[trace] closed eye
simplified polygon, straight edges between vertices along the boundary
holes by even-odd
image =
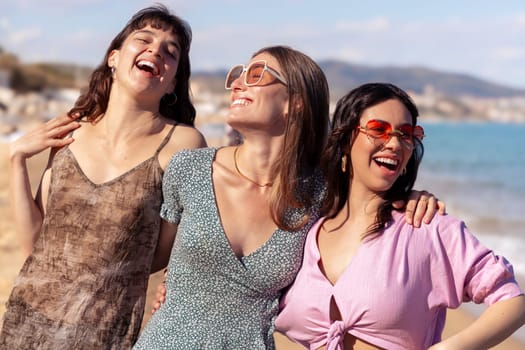
[[[176,59],[178,58],[179,50],[175,47],[167,47],[165,50],[167,54],[171,56],[172,58]]]

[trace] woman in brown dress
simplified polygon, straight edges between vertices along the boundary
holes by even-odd
[[[142,319],[149,274],[164,267],[154,260],[160,226],[161,183],[164,169],[173,153],[183,149],[206,146],[203,137],[193,126],[195,110],[190,100],[189,91],[191,30],[185,21],[172,14],[164,6],[159,5],[138,11],[111,43],[101,65],[94,71],[87,92],[81,95],[68,115],[55,118],[11,144],[9,165],[10,195],[16,224],[24,251],[29,255],[16,281],[8,302],[0,338],[0,349],[129,349],[138,336]],[[43,174],[36,198],[32,197],[26,161],[30,157],[51,147],[49,163]]]

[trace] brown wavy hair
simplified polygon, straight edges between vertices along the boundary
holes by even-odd
[[[174,93],[177,97],[176,104],[171,104],[166,94],[159,102],[159,112],[166,118],[193,126],[196,112],[190,97],[190,87],[189,82],[191,71],[189,53],[192,37],[191,28],[187,22],[170,12],[165,5],[157,4],[141,10],[134,14],[123,29],[118,33],[109,46],[102,62],[92,73],[87,91],[80,95],[72,109],[67,113],[71,116],[76,115],[84,117],[89,121],[94,122],[106,112],[112,83],[112,73],[108,63],[108,59],[111,52],[119,49],[130,34],[149,25],[157,29],[170,31],[177,36],[180,46],[180,60],[175,78],[176,82]]]
[[[348,198],[351,171],[342,172],[341,163],[343,155],[347,155],[348,163],[347,169],[351,169],[351,159],[349,159],[348,151],[353,144],[358,131],[361,116],[366,109],[391,99],[399,100],[407,109],[412,116],[412,126],[416,125],[419,113],[415,104],[406,92],[394,85],[387,83],[371,83],[362,85],[351,91],[337,102],[332,121],[332,129],[321,162],[321,167],[327,181],[327,196],[322,209],[322,215],[332,218],[343,208]],[[390,189],[381,194],[384,201],[379,207],[376,217],[376,221],[368,230],[368,234],[380,232],[392,218],[391,212],[393,208],[392,203],[397,200],[407,201],[417,177],[418,169],[424,153],[424,146],[418,139],[414,139],[415,145],[414,149],[406,167],[406,173],[398,177]]]
[[[282,229],[289,230],[298,230],[308,222],[308,210],[303,218],[299,222],[293,223],[286,219],[286,211],[290,208],[310,208],[315,200],[313,192],[300,188],[301,181],[315,173],[319,166],[322,150],[326,141],[329,124],[329,94],[327,80],[321,68],[308,56],[296,50],[286,46],[273,46],[263,48],[254,53],[252,58],[262,53],[267,53],[276,59],[287,82],[287,89],[290,101],[289,106],[282,152],[273,169],[272,173],[277,174],[273,187],[270,203],[270,209],[273,221]]]

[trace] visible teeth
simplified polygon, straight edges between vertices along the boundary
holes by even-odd
[[[398,161],[394,159],[388,158],[376,158],[376,161],[387,164],[393,165],[397,165],[398,163]]]
[[[152,74],[157,75],[159,71],[158,70],[155,64],[149,61],[145,60],[142,60],[138,62],[137,65],[139,68],[143,68],[147,67],[151,69]]]
[[[245,106],[249,104],[249,102],[247,100],[243,99],[237,99],[232,102],[232,105],[241,105]]]

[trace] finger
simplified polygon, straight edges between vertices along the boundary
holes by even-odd
[[[75,117],[71,117],[67,114],[63,114],[65,115],[60,115],[51,119],[47,122],[45,124],[47,127],[52,128],[70,123],[75,122],[76,122],[76,118]]]
[[[71,124],[67,126],[61,127],[60,130],[56,130],[56,138],[65,138],[69,136],[71,136],[72,131],[75,130],[80,127],[80,124],[78,123],[74,123],[76,124]]]
[[[163,293],[158,292],[155,296],[155,300],[157,300],[159,302],[163,303],[165,300],[165,293]]]
[[[423,222],[427,224],[429,224],[432,220],[436,213],[437,209],[437,199],[433,196],[431,196],[428,200],[427,207],[423,218]]]
[[[414,221],[414,217],[416,210],[417,204],[421,196],[421,192],[415,191],[411,191],[409,198],[406,204],[405,213],[406,222],[412,225]]]
[[[406,203],[402,200],[397,200],[392,203],[392,206],[396,209],[402,209],[405,204]]]
[[[67,137],[69,138],[61,138],[53,139],[48,143],[50,147],[55,148],[59,148],[67,145],[72,143],[75,140],[71,137]]]
[[[413,218],[413,223],[414,227],[420,227],[421,225],[422,220],[427,210],[428,206],[428,195],[424,190],[419,198],[419,199],[415,205],[415,208]]]
[[[151,314],[154,314],[160,307],[160,303],[156,302],[154,303],[153,303],[152,307]]]
[[[161,294],[165,294],[166,292],[166,288],[164,283],[162,283],[158,285],[156,290],[157,292],[157,293]]]
[[[438,209],[438,213],[441,215],[446,215],[446,204],[443,202],[439,200],[437,202]]]
[[[54,138],[62,138],[69,134],[72,131],[80,127],[82,125],[78,122],[74,121],[70,121],[69,123],[56,125],[48,129],[47,135]]]

